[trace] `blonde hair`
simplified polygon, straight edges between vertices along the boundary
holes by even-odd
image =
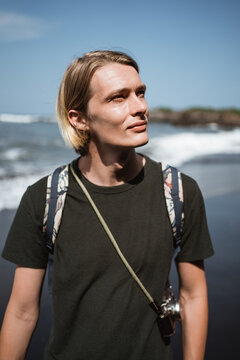
[[[86,53],[82,57],[75,59],[71,65],[67,69],[64,75],[59,89],[57,101],[57,115],[60,129],[65,142],[74,148],[76,152],[82,155],[86,154],[90,137],[88,132],[78,130],[69,123],[68,116],[68,112],[71,110],[76,110],[86,117],[88,103],[90,99],[90,82],[92,77],[96,70],[102,67],[108,63],[117,63],[134,67],[138,73],[139,71],[138,66],[134,59],[122,52],[105,50],[101,51],[94,51]]]

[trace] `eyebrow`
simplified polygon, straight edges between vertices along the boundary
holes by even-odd
[[[130,88],[120,88],[115,90],[114,90],[109,94],[106,96],[105,100],[107,101],[109,100],[116,95],[126,92],[130,90]],[[146,85],[144,84],[142,84],[138,86],[135,91],[139,91],[141,90],[146,91]]]

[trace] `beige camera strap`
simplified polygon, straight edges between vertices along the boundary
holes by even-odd
[[[74,177],[89,201],[97,216],[108,236],[117,253],[127,269],[131,275],[137,283],[145,295],[148,299],[151,305],[155,308],[155,303],[156,303],[150,294],[146,289],[132,268],[124,256],[117,243],[114,237],[105,221],[102,216],[86,188],[75,172],[71,163],[70,168]]]

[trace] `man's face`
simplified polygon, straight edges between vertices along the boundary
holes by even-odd
[[[144,145],[148,142],[147,128],[148,116],[148,107],[144,96],[146,87],[142,82],[137,72],[133,67],[116,63],[109,63],[96,71],[93,76],[90,83],[91,97],[88,104],[87,113],[87,122],[91,135],[91,139],[97,146],[108,148],[110,146],[122,148],[132,148]]]

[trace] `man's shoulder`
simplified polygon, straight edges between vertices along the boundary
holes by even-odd
[[[200,191],[198,184],[196,180],[190,176],[186,174],[181,172],[182,181],[183,185],[183,189],[185,193],[192,194],[192,195],[197,192],[201,192]]]
[[[28,187],[27,191],[31,194],[35,194],[37,195],[43,191],[46,192],[47,183],[49,176],[52,176],[55,170],[67,167],[68,163],[65,163],[67,164],[57,166],[51,171],[46,175],[41,178],[34,183],[29,186]],[[71,162],[73,165],[76,161],[76,159]]]
[[[184,192],[190,194],[194,195],[193,194],[200,191],[199,188],[197,181],[195,179],[181,171],[181,168],[170,163],[169,165],[175,167],[180,172],[182,181],[183,187]],[[164,164],[168,164],[166,162],[156,161],[147,156],[146,157],[149,171],[152,176],[156,176],[157,172],[159,175],[159,172],[163,170],[162,169]]]
[[[48,175],[46,175],[38,180],[34,183],[28,186],[27,191],[28,192],[30,196],[37,196],[43,192],[44,191],[46,191],[46,187],[47,183]]]

